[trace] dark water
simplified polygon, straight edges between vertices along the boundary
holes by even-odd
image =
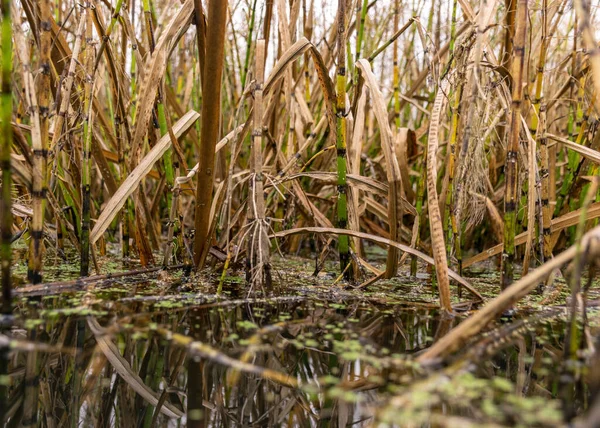
[[[168,426],[213,427],[246,426],[344,427],[349,426],[481,426],[486,423],[508,426],[562,426],[565,414],[582,415],[590,405],[594,387],[590,367],[563,368],[565,317],[558,311],[523,314],[494,326],[444,366],[421,368],[412,358],[460,322],[460,317],[444,321],[425,304],[395,302],[388,304],[376,298],[359,299],[342,295],[327,299],[325,294],[304,293],[272,299],[218,300],[213,296],[171,290],[164,297],[156,297],[156,284],[138,283],[133,293],[131,284],[104,285],[89,293],[75,292],[54,296],[21,298],[18,302],[13,323],[1,336],[2,362],[9,376],[2,379],[5,426],[42,426],[46,427],[105,426],[132,427]],[[157,413],[157,403],[165,403]]]

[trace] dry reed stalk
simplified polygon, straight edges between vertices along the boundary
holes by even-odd
[[[510,112],[509,130],[505,165],[506,183],[504,205],[504,221],[505,225],[504,250],[502,261],[502,289],[507,288],[513,281],[515,257],[514,241],[516,226],[516,215],[519,197],[517,193],[518,185],[518,154],[520,145],[521,115],[523,99],[523,86],[525,51],[525,45],[527,38],[528,17],[527,12],[527,0],[518,0],[516,16],[514,44],[512,51],[512,98]],[[509,31],[511,27],[509,22]]]
[[[264,39],[259,39],[256,44],[255,63],[255,80],[253,92],[254,101],[253,108],[253,121],[252,144],[250,158],[250,174],[249,183],[250,189],[249,194],[247,219],[250,230],[248,235],[247,250],[246,279],[254,286],[271,289],[270,243],[268,237],[268,225],[265,215],[265,201],[264,196],[262,144],[263,134],[262,118],[263,114],[263,93],[264,71],[266,52]]]
[[[446,244],[447,246],[446,250],[447,254],[451,254],[453,239],[459,266],[459,273],[462,269],[461,264],[462,258],[460,240],[460,232],[458,229],[454,206],[454,186],[456,150],[459,124],[459,111],[465,79],[465,70],[466,66],[465,62],[462,58],[468,57],[468,53],[460,56],[455,48],[456,38],[456,24],[457,0],[453,0],[450,36],[449,56],[452,58],[450,66],[456,68],[456,82],[451,89],[451,95],[448,97],[452,99],[451,112],[451,119],[450,138],[447,157],[448,163],[446,168],[444,185],[445,189],[445,199],[443,190],[442,195],[442,205],[445,207],[443,215],[443,229],[447,240]],[[462,60],[457,62],[457,57]]]
[[[29,50],[22,32],[20,16],[15,8],[11,8],[12,20],[16,28],[14,35],[16,54],[21,63],[23,85],[25,90],[24,97],[30,113],[32,152],[33,161],[32,180],[33,212],[32,231],[37,229],[36,236],[43,235],[43,219],[41,218],[43,205],[41,200],[44,176],[42,172],[43,160],[43,146],[41,137],[40,116],[37,99],[37,93],[32,72]],[[32,234],[30,256],[28,270],[28,278],[37,283],[41,282],[41,265],[42,239],[34,239]],[[33,263],[36,258],[36,264]]]
[[[210,212],[214,181],[215,148],[218,140],[220,126],[221,98],[221,85],[224,55],[224,46],[227,5],[227,0],[210,0],[208,10],[208,23],[206,43],[206,55],[204,68],[202,72],[203,84],[201,142],[199,156],[198,181],[196,191],[196,196],[194,261],[197,269],[203,267],[210,245],[209,225],[210,219]]]
[[[443,224],[440,210],[436,186],[437,176],[437,151],[439,143],[438,139],[440,124],[440,117],[443,109],[445,97],[443,87],[439,87],[435,100],[430,121],[430,127],[428,141],[426,170],[427,168],[427,195],[429,215],[429,222],[433,254],[435,262],[436,276],[440,297],[440,304],[443,310],[449,313],[452,312],[448,274],[448,264],[446,251],[444,241]]]
[[[30,259],[28,273],[28,279],[34,283],[42,283],[42,271],[44,251],[43,236],[43,228],[45,208],[45,202],[47,190],[46,175],[48,151],[48,128],[49,106],[51,100],[50,77],[51,72],[50,53],[52,40],[51,31],[51,16],[49,0],[42,0],[39,4],[39,14],[40,20],[39,25],[40,55],[40,64],[41,74],[38,80],[39,84],[36,89],[38,105],[30,107],[38,109],[39,131],[39,141],[32,141],[34,161],[32,194],[34,214],[31,229]]]

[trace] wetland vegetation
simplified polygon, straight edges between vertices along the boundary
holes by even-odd
[[[0,63],[0,243],[2,290],[0,325],[0,422],[3,426],[194,427],[264,426],[537,427],[600,426],[600,225],[600,59],[598,3],[588,0],[20,0],[1,0]]]

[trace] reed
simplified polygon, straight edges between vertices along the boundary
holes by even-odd
[[[81,188],[82,206],[81,241],[81,258],[80,275],[85,277],[89,275],[90,241],[91,189],[91,170],[92,166],[91,151],[91,145],[93,122],[92,100],[94,88],[94,64],[95,58],[93,34],[93,26],[90,8],[91,4],[89,2],[84,5],[87,10],[85,14],[86,23],[85,38],[85,56],[84,101],[83,105],[84,113],[83,136],[83,145],[81,165],[82,177]]]
[[[338,0],[337,23],[337,57],[336,80],[336,125],[337,179],[337,227],[341,229],[347,228],[348,224],[348,199],[347,170],[346,117],[347,113],[346,106],[346,0]],[[349,237],[341,234],[338,238],[338,248],[340,260],[340,271],[349,279],[352,274],[352,270],[347,268],[350,262],[350,252]]]
[[[544,79],[548,42],[547,25],[548,7],[547,0],[544,0],[542,5],[541,14],[541,35],[539,56],[536,68],[536,75],[533,104],[534,110],[531,121],[531,131],[539,145],[541,189],[541,207],[542,215],[541,228],[542,238],[540,242],[542,261],[550,258],[552,254],[550,227],[552,216],[552,212],[550,204],[550,182],[548,141],[545,137],[546,129],[546,103],[543,97]]]
[[[518,0],[515,22],[515,34],[512,52],[512,99],[511,103],[507,150],[505,164],[506,184],[504,200],[504,249],[502,265],[502,285],[503,289],[507,287],[513,282],[515,257],[514,239],[516,228],[516,213],[518,209],[518,159],[520,144],[521,114],[523,99],[523,82],[525,54],[525,46],[527,35],[528,16],[527,11],[527,2],[523,0]]]
[[[40,20],[39,24],[40,62],[41,75],[36,90],[38,95],[37,106],[39,117],[39,138],[32,142],[34,160],[32,192],[34,213],[30,233],[31,237],[30,256],[28,275],[29,280],[34,284],[42,282],[42,273],[44,250],[44,242],[43,229],[47,189],[46,176],[48,149],[48,127],[49,105],[51,97],[50,92],[50,76],[51,72],[50,51],[52,42],[50,0],[44,0],[39,3]]]
[[[266,273],[253,275],[276,243],[283,254],[316,255],[319,270],[331,255],[330,246],[336,242],[345,279],[363,283],[396,276],[407,256],[411,258],[410,274],[419,273],[418,257],[395,245],[385,246],[386,270],[370,261],[369,244],[355,233],[374,235],[434,256],[441,306],[449,312],[454,291],[443,277],[450,264],[463,274],[463,268],[503,253],[504,287],[523,261],[523,270],[559,254],[574,242],[575,217],[591,189],[585,177],[598,173],[599,140],[595,134],[598,71],[593,32],[594,18],[587,1],[576,2],[574,12],[563,3],[541,2],[529,26],[522,1],[507,1],[508,10],[490,1],[402,2],[326,2],[329,9],[337,8],[335,19],[324,13],[321,2],[249,1],[229,4],[191,0],[169,4],[162,1],[73,3],[47,1],[18,3],[11,23],[14,29],[9,90],[22,95],[3,111],[4,131],[3,184],[11,178],[12,204],[32,211],[4,228],[4,255],[12,238],[28,240],[31,282],[40,282],[46,242],[49,257],[76,252],[81,259],[80,274],[88,274],[95,255],[111,254],[119,240],[124,259],[152,266],[157,255],[164,266],[193,259],[198,268],[210,265],[226,276],[239,267],[238,258],[247,257],[249,278],[262,278],[262,285],[248,290],[266,290]],[[308,238],[297,233],[276,242],[264,237],[271,225],[276,232],[321,227],[349,232]],[[256,35],[263,39],[269,58],[258,59]],[[586,214],[591,228],[599,214],[592,201]],[[443,25],[444,10],[449,10],[449,26]],[[6,207],[9,194],[3,186]]]
[[[314,311],[332,312],[335,327],[342,316],[366,325],[359,340],[372,337],[374,323],[390,321],[362,307],[365,299],[380,307],[380,299],[427,281],[436,300],[413,305],[439,310],[443,317],[417,333],[424,338],[436,328],[434,343],[414,359],[430,366],[417,384],[437,383],[436,364],[444,375],[460,372],[483,351],[476,336],[490,343],[489,325],[534,290],[543,288],[542,304],[565,297],[549,278],[560,268],[572,287],[563,353],[568,362],[590,356],[592,330],[581,329],[585,303],[592,295],[600,230],[599,136],[600,68],[595,4],[586,0],[530,3],[525,0],[368,1],[270,0],[95,1],[1,1],[0,168],[2,172],[0,211],[3,311],[45,321],[44,327],[18,318],[18,328],[0,334],[0,370],[10,367],[10,387],[0,387],[0,410],[10,413],[9,426],[25,425],[156,426],[179,423],[185,407],[190,427],[222,424],[311,426],[356,423],[359,416],[329,395],[315,400],[302,385],[313,379],[322,386],[322,369],[335,359],[328,349],[301,349],[297,361],[285,344],[302,345],[309,337],[307,328],[330,329],[312,317]],[[122,277],[129,294],[137,295],[143,285],[130,285],[133,275],[158,274],[162,288],[138,301],[112,325],[93,319],[104,283]],[[81,303],[87,318],[22,311],[25,304],[11,305],[11,294],[24,298],[85,290]],[[362,371],[398,369],[395,355],[377,359],[362,367],[340,359],[342,383],[334,387],[352,402],[352,391],[376,388],[376,376]],[[288,308],[313,295],[346,299],[365,293],[353,313],[325,305],[300,316],[296,305],[293,320],[278,319]],[[310,279],[274,269],[293,255],[315,262],[315,275],[339,262],[340,272],[313,279],[320,287],[305,286]],[[247,334],[237,323],[254,301],[278,322]],[[190,318],[180,308],[170,309],[164,295],[189,293],[203,293]],[[52,262],[62,268],[63,259],[80,261],[72,277],[39,285]],[[484,293],[469,277],[498,266],[503,275]],[[208,312],[207,296],[216,293],[217,305],[230,305],[229,291],[246,294],[234,310]],[[29,280],[15,277],[15,265],[27,252]],[[276,391],[286,403],[276,408],[259,392]],[[522,363],[527,344],[519,335],[517,351],[510,354]],[[393,337],[411,342],[402,325],[393,324]],[[472,307],[456,327],[447,315]],[[285,338],[284,347],[267,348],[264,338]],[[183,267],[186,275],[171,282],[168,273]],[[565,406],[578,404],[570,390],[564,392]],[[548,384],[537,378],[530,386],[543,393]],[[248,340],[249,349],[238,348],[234,333]],[[39,308],[53,308],[53,299],[41,299]],[[123,262],[124,272],[114,274],[114,261]],[[389,401],[399,407],[408,392]],[[528,377],[518,374],[519,394]],[[468,423],[467,418],[429,423]],[[155,302],[160,314],[144,310]],[[344,345],[338,336],[326,346]],[[400,361],[403,376],[413,370]],[[404,311],[411,322],[419,311]],[[505,332],[517,323],[490,330]],[[149,337],[138,343],[133,334]]]
[[[459,227],[456,218],[454,206],[454,182],[456,166],[456,151],[458,138],[459,120],[459,112],[465,80],[464,66],[459,65],[456,57],[457,53],[455,49],[456,39],[456,24],[457,0],[453,0],[452,17],[450,33],[450,38],[449,55],[452,61],[450,67],[455,69],[457,74],[456,78],[456,82],[450,95],[452,100],[451,111],[451,121],[448,159],[448,163],[446,168],[447,184],[443,222],[444,235],[446,236],[446,254],[452,254],[452,242],[454,242],[455,253],[458,261],[459,268],[459,272],[462,273],[462,261]]]
[[[0,249],[2,288],[2,305],[1,310],[3,314],[10,314],[12,310],[12,302],[11,267],[12,253],[11,249],[13,220],[12,215],[12,183],[11,150],[13,140],[12,125],[11,125],[13,110],[12,91],[11,87],[12,81],[11,77],[13,60],[12,39],[11,0],[3,0],[1,4],[2,10],[2,21],[0,29],[1,60],[0,89],[0,167],[2,171],[2,177],[0,203]],[[0,397],[4,401],[7,397]]]
[[[198,177],[196,192],[194,261],[197,268],[203,267],[210,247],[210,211],[213,192],[215,157],[215,149],[218,139],[220,127],[221,97],[221,85],[224,56],[224,45],[227,10],[227,1],[211,0],[208,7],[208,22],[206,42],[206,53],[204,67],[202,74],[203,89],[202,94],[202,126],[200,138],[200,143]]]
[[[265,212],[264,186],[262,144],[263,138],[263,126],[262,122],[263,112],[263,97],[264,71],[266,52],[265,40],[259,39],[256,46],[255,67],[255,80],[253,92],[254,103],[253,108],[253,125],[250,159],[250,183],[247,219],[250,229],[247,244],[247,268],[246,277],[249,283],[260,288],[271,289],[270,243],[268,237],[268,225]]]

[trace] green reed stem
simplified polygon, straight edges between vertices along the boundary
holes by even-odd
[[[506,183],[504,204],[505,208],[504,219],[505,223],[504,236],[504,250],[502,268],[502,281],[501,285],[504,290],[513,282],[514,271],[516,216],[518,205],[517,185],[518,175],[518,163],[519,137],[521,126],[521,114],[523,98],[523,88],[522,83],[524,74],[525,48],[528,21],[527,12],[528,5],[526,0],[518,0],[515,27],[515,34],[512,55],[512,73],[513,77],[512,100],[510,111],[510,126],[505,168],[506,174]]]
[[[346,4],[345,0],[339,0],[337,17],[338,27],[337,41],[336,100],[336,109],[337,139],[336,143],[337,155],[337,184],[338,188],[337,209],[337,227],[341,229],[346,229],[348,224],[347,192],[348,188],[346,177],[347,172],[346,151],[346,71],[345,67],[346,57],[346,53],[345,49],[346,43],[346,30],[345,26],[346,12]],[[347,279],[352,275],[352,269],[345,269],[350,262],[349,243],[349,238],[346,234],[338,236],[338,249],[340,257],[340,269]]]
[[[12,41],[11,0],[2,0],[2,25],[0,31],[1,61],[0,113],[0,167],[2,171],[2,181],[0,205],[0,250],[2,285],[2,305],[1,310],[3,314],[10,314],[12,310],[11,303],[11,243],[12,235],[11,190],[12,186],[11,165],[12,127],[11,123],[12,115],[12,97],[11,84],[12,62]],[[0,400],[5,398],[0,395]]]
[[[91,157],[92,119],[93,75],[94,53],[92,34],[92,16],[89,9],[92,6],[87,2],[86,21],[85,55],[86,61],[86,73],[84,85],[84,110],[82,168],[82,208],[81,231],[81,259],[80,276],[87,276],[89,272],[90,240],[89,242],[90,226],[91,194],[91,170],[92,166]]]

